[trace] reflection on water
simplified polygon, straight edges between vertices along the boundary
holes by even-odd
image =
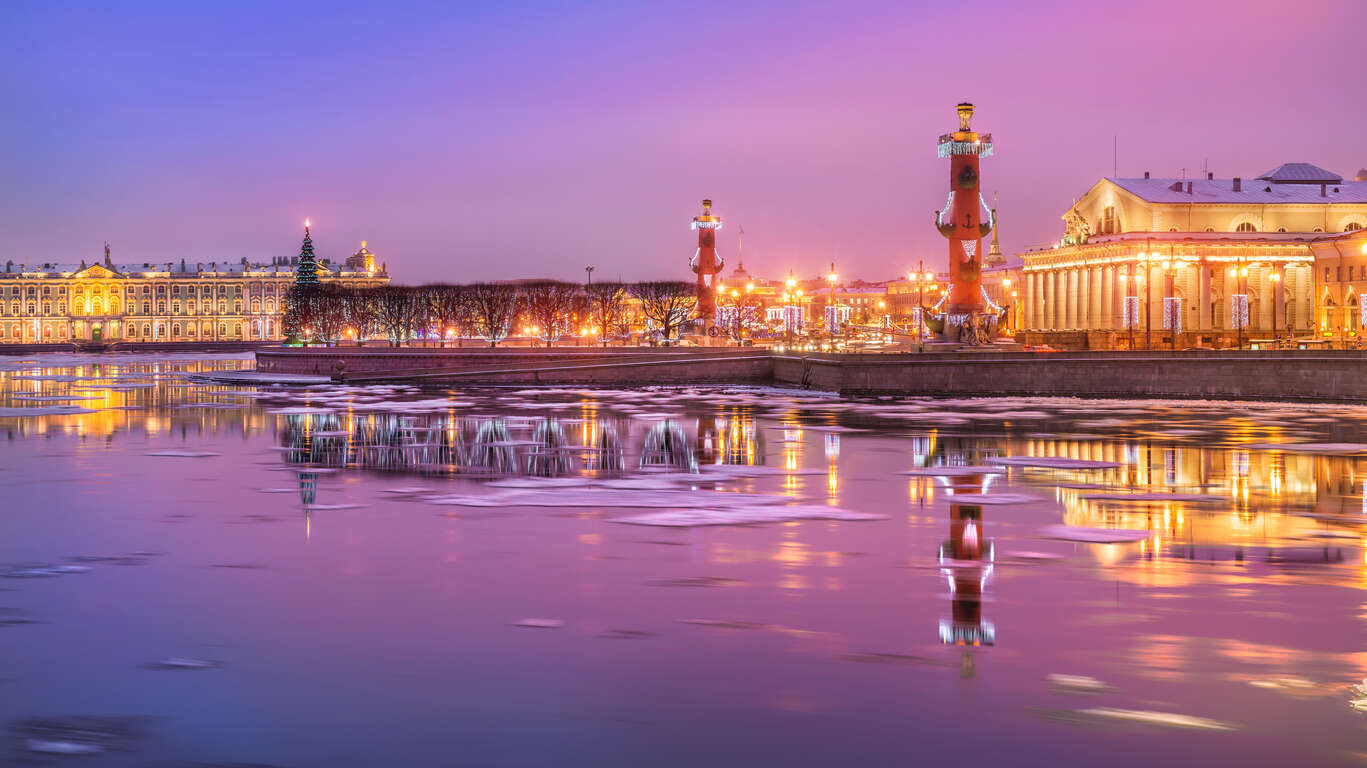
[[[956,742],[980,735],[977,761],[1062,763],[1084,750],[1115,764],[1335,761],[1357,753],[1365,715],[1346,705],[1367,672],[1359,642],[1367,616],[1367,490],[1363,482],[1367,409],[1348,406],[1044,400],[844,400],[807,393],[745,389],[420,391],[403,387],[222,387],[198,376],[250,362],[237,356],[0,358],[0,522],[0,714],[14,735],[0,750],[8,761],[45,760],[24,740],[37,731],[81,745],[79,717],[156,718],[158,728],[118,733],[119,755],[91,755],[92,764],[444,764],[454,734],[471,764],[544,764],[547,753],[602,765],[728,763],[723,755],[764,754],[768,763],[825,764],[961,758]],[[667,525],[642,513],[674,511]]]

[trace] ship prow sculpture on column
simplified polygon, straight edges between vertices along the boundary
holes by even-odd
[[[996,335],[1001,310],[988,300],[982,286],[982,239],[992,232],[995,225],[995,214],[982,196],[979,169],[980,158],[993,154],[992,136],[972,130],[973,105],[965,102],[956,106],[960,129],[938,137],[938,156],[950,159],[950,187],[944,210],[936,211],[936,228],[949,242],[949,289],[936,306],[927,310],[932,318],[927,326],[937,331],[941,341],[975,345],[990,344]]]

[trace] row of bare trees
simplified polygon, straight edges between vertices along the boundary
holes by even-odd
[[[588,285],[546,280],[506,283],[436,284],[409,287],[392,285],[374,288],[349,288],[327,284],[292,289],[284,302],[283,323],[288,335],[325,343],[383,337],[396,347],[418,338],[480,337],[493,346],[511,335],[533,335],[550,346],[563,337],[581,335],[581,329],[591,328],[596,339],[605,346],[611,339],[629,336],[633,326],[644,318],[669,341],[691,317],[696,306],[695,286],[683,281],[653,281],[629,284],[604,281]],[[634,306],[641,318],[628,311]]]

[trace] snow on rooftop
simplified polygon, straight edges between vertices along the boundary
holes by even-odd
[[[1348,181],[1328,182],[1322,197],[1319,183],[1299,182],[1281,182],[1256,179],[1242,179],[1239,191],[1235,191],[1233,179],[1122,178],[1108,178],[1108,181],[1151,203],[1168,204],[1176,203],[1229,204],[1257,205],[1262,204],[1321,204],[1367,203],[1367,182]]]

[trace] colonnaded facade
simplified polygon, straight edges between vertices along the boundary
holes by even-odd
[[[1103,178],[1062,215],[1067,231],[1057,245],[1023,253],[1023,341],[1057,341],[1070,346],[1227,346],[1239,339],[1320,338],[1346,313],[1325,312],[1327,299],[1346,300],[1345,291],[1328,292],[1319,284],[1318,243],[1367,227],[1367,171],[1353,182],[1309,164],[1291,162],[1253,179],[1201,179]]]
[[[281,300],[295,279],[294,258],[277,258],[266,264],[253,264],[244,258],[236,263],[113,263],[107,244],[103,261],[92,264],[17,264],[11,260],[0,273],[0,344],[62,343],[89,344],[165,342],[267,341],[283,339],[280,323]],[[386,268],[375,269],[373,255],[364,247],[340,266],[323,260],[317,267],[320,281],[356,287],[372,287],[389,283]]]

